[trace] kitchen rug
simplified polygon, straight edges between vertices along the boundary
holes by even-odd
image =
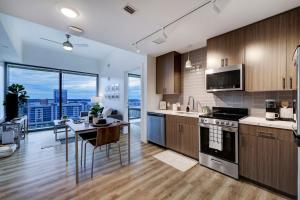
[[[177,169],[183,172],[185,172],[193,167],[197,164],[198,164],[198,161],[195,160],[190,158],[183,155],[170,150],[166,150],[166,151],[159,153],[153,156],[155,158]]]

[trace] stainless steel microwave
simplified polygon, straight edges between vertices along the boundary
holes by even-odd
[[[208,69],[205,71],[205,75],[206,91],[209,92],[230,91],[241,91],[245,89],[245,68],[243,64],[239,64],[241,65],[228,66],[220,68],[212,69]]]

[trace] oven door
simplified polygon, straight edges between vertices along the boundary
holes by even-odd
[[[216,157],[226,161],[238,164],[238,128],[226,127],[222,127],[223,137],[223,150],[221,151],[214,149],[210,148],[209,145],[209,125],[204,124],[200,124],[200,153],[201,153]]]

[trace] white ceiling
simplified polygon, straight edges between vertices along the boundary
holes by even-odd
[[[190,11],[194,8],[210,0],[106,0],[25,0],[0,0],[0,11],[12,15],[16,16],[66,32],[66,26],[73,25],[81,27],[85,30],[84,37],[111,45],[117,47],[134,51],[133,47],[131,44],[175,19]],[[212,11],[210,4],[166,29],[168,36],[167,42],[161,45],[157,45],[151,42],[156,36],[148,39],[140,44],[140,48],[144,54],[157,55],[174,50],[181,52],[186,52],[188,45],[192,45],[192,49],[198,48],[206,45],[206,39],[246,25],[290,9],[295,7],[300,6],[300,0],[217,0],[217,4],[222,12],[218,14]],[[69,19],[63,16],[58,12],[57,5],[58,2],[63,3],[78,10],[80,14],[79,18],[73,19]],[[137,12],[131,16],[124,12],[122,9],[128,2],[136,8]],[[47,37],[51,38],[50,33]]]
[[[101,60],[111,53],[113,51],[122,50],[117,48],[85,38],[76,36],[73,35],[70,39],[70,42],[74,44],[88,44],[88,47],[80,47],[74,46],[73,50],[70,52],[64,50],[61,45],[42,40],[39,38],[45,38],[59,42],[63,43],[66,39],[65,32],[52,28],[42,25],[30,22],[25,20],[0,13],[0,26],[3,22],[5,28],[11,29],[19,34],[12,36],[17,38],[9,38],[12,39],[16,39],[20,40],[23,44],[28,43],[40,47],[52,49],[64,53],[69,53],[79,55],[85,57]],[[7,45],[10,40],[6,37],[0,37],[0,43]],[[2,48],[4,52],[10,51],[14,48]],[[5,36],[4,32],[1,33],[1,28],[0,30],[0,36]],[[10,37],[10,35],[7,36]],[[1,53],[1,47],[0,50]]]

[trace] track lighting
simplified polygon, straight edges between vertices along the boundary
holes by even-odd
[[[138,47],[138,43],[135,43],[135,49],[136,53],[140,53],[140,49]]]
[[[211,0],[212,7],[213,11],[217,13],[218,14],[221,12],[220,9],[216,4],[216,0]]]

